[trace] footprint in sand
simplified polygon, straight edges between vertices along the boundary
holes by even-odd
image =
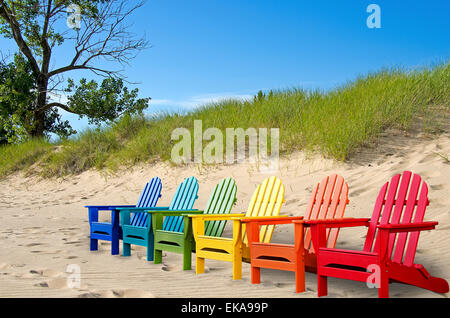
[[[372,190],[366,187],[359,189],[352,189],[351,192],[352,197],[356,197],[360,195],[369,191],[370,191]]]
[[[182,266],[180,265],[163,265],[161,269],[164,271],[169,272],[176,271],[180,271],[182,268]]]
[[[82,246],[80,245],[85,244],[81,241],[68,241],[63,244],[71,244],[69,245],[75,244],[75,246]]]
[[[297,199],[293,199],[286,201],[285,205],[288,206],[288,205],[297,203],[300,201]],[[299,205],[301,204],[296,204]]]
[[[68,228],[61,228],[60,230],[65,232],[66,231],[77,231],[81,229],[77,227],[70,227]]]
[[[420,171],[420,170],[417,172],[415,172],[419,175],[425,180],[441,176],[441,172],[439,170],[427,171]]]
[[[124,290],[120,290],[98,291],[100,292],[94,291],[90,292],[81,294],[77,297],[82,298],[155,298],[155,296],[151,293],[147,291],[134,289],[128,289]]]
[[[0,263],[0,270],[4,270],[11,269],[13,266],[9,264],[5,263]]]
[[[418,161],[418,163],[422,164],[423,163],[427,163],[431,161],[437,161],[435,160],[439,158],[439,156],[435,153],[432,153],[425,155],[423,158]]]
[[[313,192],[311,191],[313,190],[312,186],[307,186],[309,187],[304,188],[307,193]]]
[[[211,267],[205,266],[205,273],[212,272],[210,271],[215,272],[224,270],[224,267]]]
[[[153,298],[155,297],[152,293],[142,290],[129,289],[125,290],[114,290],[112,291],[113,293],[116,297],[125,298]]]
[[[437,185],[430,185],[430,188],[433,190],[442,190],[445,186],[443,184],[439,184]]]
[[[24,246],[28,247],[32,247],[36,246],[43,245],[43,243],[31,243]]]
[[[97,293],[92,292],[88,293],[84,293],[79,295],[78,298],[104,298],[102,294],[101,293]]]
[[[138,252],[137,251],[136,256],[139,260],[143,260],[146,261],[147,259],[147,253],[145,252],[146,253],[142,252]]]
[[[30,270],[29,273],[32,274],[44,277],[55,278],[65,276],[65,273],[58,271],[57,271],[50,269],[42,269],[40,270]]]
[[[66,288],[68,287],[66,278],[60,278],[56,279],[39,283],[34,285],[35,286],[37,287],[41,287],[53,289],[61,289]]]
[[[45,269],[43,270],[31,270],[27,276],[28,277],[23,276],[23,278],[33,278],[37,277],[50,278],[49,280],[41,281],[33,286],[53,289],[57,289],[70,288],[69,284],[70,282],[68,274],[62,272],[49,269]],[[80,288],[82,289],[86,289],[86,285],[81,285]]]
[[[65,275],[65,274],[59,271],[57,271],[49,269],[44,269],[40,270],[31,270],[25,274],[19,276],[22,278],[35,278],[40,277],[55,278],[59,278]]]

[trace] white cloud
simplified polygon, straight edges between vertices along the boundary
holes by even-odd
[[[253,95],[247,94],[224,93],[222,94],[205,94],[192,96],[182,100],[155,99],[150,101],[150,105],[165,106],[171,106],[175,108],[181,108],[185,110],[192,110],[199,107],[203,106],[207,104],[216,103],[224,100],[231,99],[248,100],[254,97]]]
[[[165,99],[151,99],[150,102],[151,105],[167,105],[172,103],[172,101]]]

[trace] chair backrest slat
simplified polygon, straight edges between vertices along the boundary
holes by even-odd
[[[409,184],[411,176],[411,172],[404,172],[403,176],[399,185],[397,196],[395,200],[395,204],[394,211],[391,218],[389,222],[391,224],[399,224],[402,213],[405,206],[407,193],[408,192]],[[388,257],[391,257],[394,246],[396,235],[396,233],[391,233],[389,237],[388,246]]]
[[[371,219],[369,223],[369,225],[363,250],[369,252],[372,250],[373,242],[376,234],[378,221],[382,210],[389,182],[388,182],[384,184],[379,193],[376,200],[375,205]]]
[[[348,186],[343,177],[333,173],[332,175],[325,177],[313,190],[304,218],[306,220],[308,220],[342,218],[348,203]],[[333,248],[335,246],[339,229],[332,229],[331,231],[327,230],[327,247]],[[305,229],[304,245],[312,254],[314,251],[311,240],[311,233],[309,228]]]
[[[422,222],[426,208],[428,204],[428,188],[426,183],[422,181],[420,176],[406,170],[402,175],[398,174],[382,187],[376,201],[374,211],[369,226],[364,247],[364,251],[378,251],[380,242],[376,234],[378,224],[407,224],[413,222]],[[419,231],[408,233],[390,233],[388,241],[388,256],[392,261],[403,264],[409,266],[413,264],[419,236]]]
[[[159,177],[154,177],[146,184],[143,190],[140,195],[139,199],[135,207],[155,207],[158,201],[161,196],[162,183]],[[147,226],[148,220],[149,218],[147,213],[142,212],[138,212],[133,214],[130,224],[134,226]]]
[[[233,205],[236,201],[237,186],[235,180],[231,178],[224,178],[220,183],[216,185],[211,195],[204,211],[204,214],[226,214],[230,213]],[[226,221],[207,221],[205,225],[205,236],[211,236],[220,237],[222,234],[226,224]]]
[[[417,197],[419,190],[421,179],[419,175],[414,175],[409,192],[406,206],[404,214],[403,212],[403,217],[401,221],[403,223],[410,223],[412,219]],[[397,241],[397,246],[393,259],[396,262],[401,263],[403,258],[405,245],[406,245],[406,241],[409,233],[399,233]]]
[[[418,223],[423,221],[426,208],[429,204],[428,193],[428,188],[427,184],[423,181],[422,188],[420,194],[419,199],[416,205],[416,210],[414,218],[414,223]],[[420,231],[409,233],[409,240],[404,259],[403,264],[407,266],[412,266],[414,259],[417,247]]]
[[[387,193],[386,199],[383,208],[380,221],[379,220],[379,224],[384,224],[382,225],[388,224],[390,219],[392,210],[395,202],[395,198],[397,191],[400,178],[400,174],[391,179]],[[375,239],[374,250],[378,250],[379,248],[379,244],[381,243],[378,236],[377,235]]]
[[[246,215],[247,217],[264,216],[278,216],[282,205],[285,201],[284,197],[285,191],[284,186],[279,178],[273,176],[266,179],[259,185],[257,187],[252,196]],[[260,227],[260,242],[269,243],[272,236],[275,225],[264,225]],[[243,242],[247,242],[246,232],[244,227],[243,236]]]
[[[330,176],[325,179],[328,179],[327,186],[324,195],[322,203],[319,209],[318,219],[325,219],[330,207],[334,188],[336,182],[337,176],[338,175],[334,174]]]
[[[189,177],[184,180],[178,187],[176,192],[169,207],[169,210],[187,210],[192,209],[196,199],[199,197],[197,195],[199,187],[197,179],[194,177]],[[163,228],[164,231],[183,232],[183,216],[169,216],[164,219]]]
[[[330,207],[326,216],[324,217],[327,219],[342,218],[344,217],[345,209],[349,202],[348,195],[348,186],[343,177],[338,175],[336,181],[334,188],[334,193],[332,201]],[[329,231],[327,238],[327,247],[331,248],[335,247],[339,231],[339,228],[334,228]]]

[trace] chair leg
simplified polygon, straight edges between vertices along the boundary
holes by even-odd
[[[389,298],[389,276],[384,274],[381,274],[380,280],[380,284],[378,292],[379,294],[379,298]]]
[[[131,256],[131,244],[125,243],[123,240],[123,256]]]
[[[298,253],[296,253],[295,266],[296,266],[295,271],[295,273],[296,293],[300,293],[305,291],[305,251],[302,247]],[[303,247],[303,242],[301,242],[301,246]],[[303,238],[303,231],[301,234]]]
[[[95,251],[98,250],[98,239],[92,239],[91,237],[90,242],[90,249],[91,251]]]
[[[147,261],[154,261],[154,237],[152,233],[151,232],[148,236],[147,243]],[[162,250],[161,252],[161,260],[159,263],[163,262],[162,261]]]
[[[184,243],[183,252],[183,270],[191,270],[192,256],[192,245],[189,241]]]
[[[205,271],[205,259],[200,257],[197,257],[196,255],[196,274],[203,274]]]
[[[155,264],[161,264],[162,262],[162,250],[156,250],[155,248],[154,253],[154,260],[153,260]],[[148,248],[150,248],[149,246]]]
[[[242,256],[239,248],[238,248],[233,251],[233,280],[238,280],[242,279]]]
[[[112,234],[111,243],[111,255],[118,255],[119,253],[119,237],[118,233],[114,233]]]
[[[296,291],[296,293],[300,293],[305,291],[305,270],[303,262],[302,264],[298,264],[295,273]]]
[[[148,246],[147,249],[147,261],[153,261],[154,259],[154,252],[153,247]]]
[[[251,283],[254,284],[260,284],[261,279],[260,276],[261,276],[260,271],[260,267],[251,266]]]
[[[319,273],[317,274],[318,290],[318,297],[326,296],[328,294],[327,287],[327,277],[325,276],[319,275]]]

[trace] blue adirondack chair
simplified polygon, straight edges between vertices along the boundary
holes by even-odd
[[[90,251],[98,250],[98,240],[111,241],[111,254],[115,255],[119,254],[119,240],[123,238],[123,233],[119,219],[119,208],[144,208],[153,207],[157,204],[158,200],[161,196],[160,191],[161,193],[162,184],[160,178],[154,177],[147,183],[142,192],[136,205],[107,205],[85,206],[88,210],[89,215],[90,233]],[[147,224],[150,218],[147,213],[139,212],[141,213],[134,213],[130,223],[138,226]],[[98,211],[111,211],[111,222],[98,222]]]
[[[139,208],[119,208],[120,213],[121,225],[123,232],[123,256],[131,256],[131,244],[147,247],[147,260],[152,261],[154,257],[154,238],[150,215],[151,211],[169,211],[192,210],[195,201],[198,197],[197,195],[199,186],[196,177],[188,177],[178,187],[173,197],[169,207]],[[164,224],[165,228],[174,230],[177,229],[183,231],[183,216],[170,216],[165,219]],[[129,220],[132,213],[138,211],[146,211],[147,217],[145,224],[134,224]]]

